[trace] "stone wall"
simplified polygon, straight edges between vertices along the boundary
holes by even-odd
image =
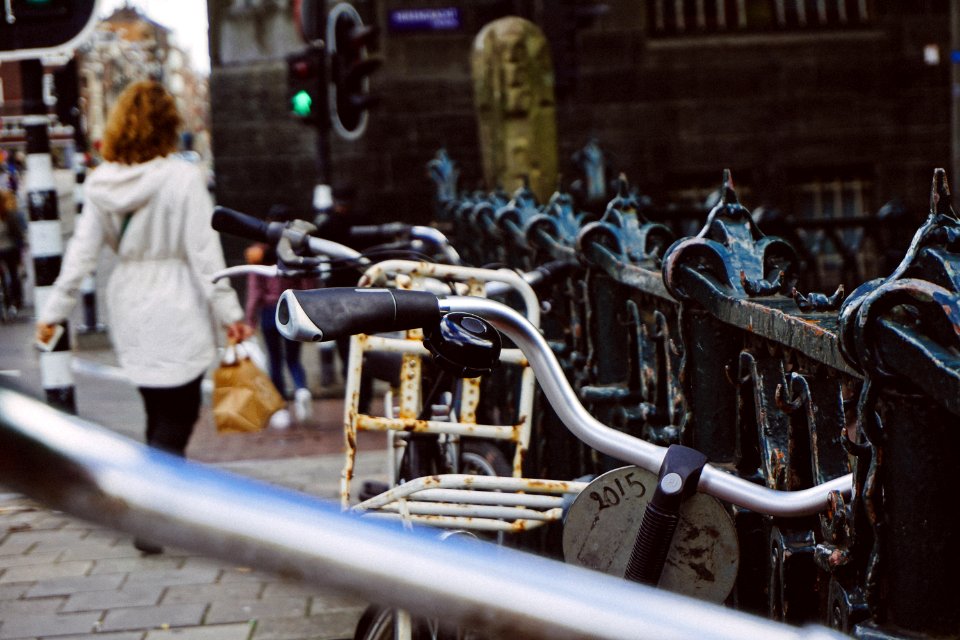
[[[432,190],[423,166],[442,145],[462,167],[461,186],[476,187],[481,175],[468,65],[473,36],[486,22],[511,12],[541,24],[554,45],[558,67],[558,110],[561,170],[569,172],[569,156],[594,134],[613,157],[614,166],[656,199],[665,200],[718,185],[722,168],[731,167],[747,206],[772,205],[791,211],[811,181],[852,180],[864,185],[863,206],[869,212],[895,196],[903,199],[921,216],[926,208],[926,194],[916,192],[936,167],[950,164],[949,32],[945,3],[869,3],[869,21],[852,27],[714,34],[693,32],[677,37],[656,37],[649,26],[651,1],[606,0],[607,13],[574,30],[566,16],[580,5],[574,0],[358,0],[355,4],[366,21],[381,25],[383,68],[374,74],[371,87],[383,100],[371,116],[366,135],[359,142],[332,141],[333,184],[357,186],[360,206],[379,219],[429,221]],[[295,31],[290,0],[211,0],[213,144],[220,202],[259,214],[278,201],[308,211],[314,179],[314,132],[291,121],[285,110],[285,54],[304,46]],[[460,12],[460,28],[450,31],[393,32],[387,26],[391,10],[455,6]],[[937,45],[943,59],[936,65],[924,64],[924,46]]]

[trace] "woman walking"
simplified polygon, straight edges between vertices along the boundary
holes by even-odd
[[[200,410],[202,376],[215,360],[218,326],[226,330],[227,338],[239,341],[251,336],[254,330],[243,321],[244,314],[235,293],[225,281],[213,284],[210,276],[225,265],[218,235],[211,229],[212,203],[201,168],[175,156],[181,119],[171,95],[157,82],[145,81],[131,85],[121,95],[109,117],[102,144],[103,163],[85,181],[83,213],[65,254],[60,274],[38,314],[37,339],[45,342],[76,304],[82,279],[95,268],[101,248],[109,247],[119,258],[107,284],[106,303],[112,338],[122,369],[140,390],[146,413],[146,441],[151,445],[183,456]]]

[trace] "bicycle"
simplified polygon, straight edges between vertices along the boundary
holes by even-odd
[[[412,480],[439,473],[478,472],[483,475],[520,475],[523,456],[529,443],[533,396],[533,374],[526,366],[520,376],[516,420],[508,426],[476,425],[479,385],[476,379],[453,377],[445,381],[440,370],[435,370],[434,392],[426,393],[419,387],[422,370],[420,359],[429,353],[409,340],[393,340],[379,335],[353,339],[348,366],[345,417],[346,456],[341,493],[342,505],[348,506],[357,428],[369,428],[396,433],[408,432],[400,461],[390,458],[390,478]],[[539,301],[530,283],[543,283],[561,271],[562,265],[552,263],[523,276],[507,270],[474,269],[456,265],[394,260],[372,264],[368,256],[381,250],[361,253],[338,243],[310,235],[315,227],[303,221],[267,222],[225,207],[216,207],[212,223],[216,230],[254,240],[276,243],[278,263],[270,266],[246,265],[230,267],[216,274],[214,279],[254,273],[272,277],[280,275],[317,275],[322,278],[336,268],[368,267],[358,279],[363,285],[400,280],[400,286],[421,288],[444,292],[480,293],[485,285],[494,296],[519,291],[529,319],[539,323]],[[400,354],[404,360],[396,365],[405,388],[398,394],[402,400],[396,416],[372,417],[359,413],[359,388],[364,355],[373,352]],[[450,261],[457,256],[440,233],[430,229],[428,234],[413,227],[389,223],[359,229],[364,238],[409,232],[429,239],[441,257]],[[501,451],[489,439],[515,443],[512,462],[508,462]],[[516,350],[505,350],[502,360],[522,364],[521,358]],[[452,384],[447,391],[449,400],[436,402],[446,383]],[[394,242],[389,251],[403,253],[407,250]],[[517,521],[513,528],[533,526],[531,522]],[[458,442],[461,435],[471,436],[461,449]],[[380,378],[398,377],[392,372]],[[484,522],[502,522],[497,517]],[[414,484],[408,484],[406,490],[413,490]],[[503,529],[502,523],[491,526]]]
[[[345,462],[341,480],[341,507],[350,509],[351,483],[358,430],[388,431],[391,451],[402,451],[398,461],[390,454],[388,474],[395,486],[364,487],[360,503],[351,509],[379,517],[401,518],[405,522],[478,531],[514,532],[532,529],[560,519],[564,496],[577,493],[584,483],[522,479],[522,461],[529,444],[533,402],[533,374],[516,350],[497,351],[494,358],[520,365],[516,417],[508,426],[476,424],[481,385],[477,378],[486,368],[475,360],[465,363],[455,333],[447,336],[445,346],[432,341],[421,346],[422,332],[410,332],[402,338],[371,335],[351,337],[344,416],[345,436]],[[429,288],[482,294],[488,283],[500,295],[518,291],[530,322],[539,323],[540,303],[528,280],[515,272],[390,259],[370,266],[360,279],[361,284],[388,284],[406,290]],[[387,396],[385,417],[360,412],[360,382],[366,354],[397,354],[402,356],[396,383],[399,405],[395,413],[390,392]],[[371,606],[357,629],[357,638],[374,638],[389,627],[401,638],[445,636],[436,620],[411,619],[405,612]],[[264,227],[234,212],[219,211],[213,225],[223,230],[225,218],[231,221],[230,231],[236,232],[240,221],[247,236],[257,227],[309,251],[309,239],[293,237],[288,227]],[[434,369],[434,383],[429,394],[423,390],[424,356],[432,355],[447,365]],[[290,252],[278,244],[278,266],[257,271],[277,274],[289,272]],[[540,283],[560,270],[555,263],[526,277]],[[514,449],[512,464],[494,442],[513,443]],[[245,273],[255,269],[239,266],[231,274]],[[447,347],[455,351],[447,356],[440,353]],[[438,400],[438,391],[444,391],[445,400]]]
[[[522,368],[516,392],[517,406],[508,427],[478,424],[477,413],[481,391],[478,369],[467,375],[461,369],[448,374],[442,367],[432,367],[433,387],[426,395],[421,387],[424,371],[424,356],[430,355],[426,347],[417,347],[416,342],[422,340],[422,332],[409,332],[402,338],[375,336],[352,336],[346,395],[345,420],[347,453],[341,497],[345,507],[349,500],[349,483],[357,429],[386,430],[389,435],[398,435],[407,442],[395,445],[404,451],[399,463],[391,465],[391,476],[398,480],[411,480],[436,473],[479,472],[483,475],[521,476],[524,454],[529,445],[533,398],[533,375],[514,349],[501,353],[501,360],[518,365]],[[359,281],[366,286],[389,284],[407,290],[423,289],[427,278],[439,280],[453,288],[459,287],[476,295],[483,295],[487,284],[497,282],[519,292],[524,300],[525,315],[535,324],[539,323],[539,302],[533,290],[523,277],[513,272],[395,260],[373,264]],[[378,418],[360,412],[358,387],[365,354],[371,353],[402,354],[396,386],[400,404],[393,408],[390,394],[385,402],[386,416]],[[491,441],[511,443],[514,449],[511,463],[507,461],[503,451]],[[423,434],[440,436],[424,442]],[[441,446],[429,452],[432,443],[437,443]],[[465,439],[462,449],[458,445],[461,437]]]
[[[533,399],[533,373],[524,366],[518,396],[517,420],[508,427],[476,425],[479,384],[475,379],[459,379],[448,393],[450,400],[431,407],[444,381],[440,373],[432,393],[425,395],[418,386],[421,372],[420,358],[428,353],[424,348],[412,349],[409,341],[370,336],[351,341],[346,397],[345,420],[346,461],[344,467],[341,500],[344,507],[348,506],[357,428],[368,428],[396,433],[412,430],[401,447],[405,453],[397,463],[391,456],[390,478],[412,480],[433,474],[477,471],[484,475],[520,475],[523,456],[529,444]],[[225,207],[216,207],[212,223],[216,230],[245,238],[276,243],[278,260],[275,266],[232,266],[215,275],[215,279],[253,272],[270,277],[281,275],[328,275],[334,267],[369,266],[359,279],[361,284],[383,283],[387,279],[401,279],[400,287],[480,293],[486,285],[492,295],[505,295],[511,291],[518,291],[531,321],[539,323],[539,301],[530,283],[543,283],[562,271],[564,265],[552,262],[524,276],[508,270],[477,269],[454,265],[394,260],[371,264],[368,256],[380,253],[383,249],[361,253],[341,244],[310,235],[315,228],[305,221],[267,222]],[[402,354],[401,377],[405,386],[398,415],[376,419],[359,413],[359,385],[364,354],[374,352]],[[351,229],[351,234],[367,239],[409,234],[422,248],[425,241],[431,242],[435,253],[449,262],[459,258],[441,233],[428,228],[389,223]],[[512,462],[507,463],[501,450],[484,439],[488,438],[516,443]],[[503,354],[504,361],[520,362],[519,353],[509,350]],[[388,251],[404,253],[403,243],[392,243]],[[472,436],[460,450],[458,438],[464,434]],[[453,418],[454,414],[466,417],[466,427]],[[455,392],[457,407],[448,406]],[[526,522],[517,522],[516,527],[531,525]],[[426,420],[421,426],[410,423]],[[423,412],[433,410],[435,417]],[[444,416],[441,407],[449,409]]]
[[[439,297],[427,292],[378,291],[390,296],[392,311],[388,319],[383,316],[385,300],[371,300],[374,296],[359,294],[359,290],[339,288],[284,292],[278,305],[277,318],[278,327],[289,339],[299,339],[308,334],[315,341],[328,340],[341,335],[366,331],[364,324],[378,322],[377,330],[391,331],[429,326],[448,314],[456,312],[479,316],[515,342],[527,358],[545,395],[568,429],[593,448],[652,472],[658,471],[666,454],[666,448],[636,438],[603,425],[588,413],[565,378],[561,366],[543,336],[520,314],[506,305],[487,299],[464,296]],[[784,517],[812,515],[828,507],[830,493],[837,491],[849,495],[852,477],[848,474],[805,490],[781,491],[766,488],[706,465],[697,486],[700,491],[736,505],[769,515]],[[341,296],[349,297],[359,308],[357,313],[333,318],[324,306],[331,299]]]
[[[543,362],[553,362],[545,370],[551,377],[542,385],[546,389],[566,389],[565,394],[553,395],[547,393],[548,398],[561,419],[573,433],[586,443],[600,451],[630,462],[637,463],[640,468],[650,470],[661,470],[667,452],[661,448],[638,440],[607,428],[592,419],[576,398],[566,381],[559,366],[546,343],[536,330],[527,323],[526,329],[529,335],[524,335],[524,324],[520,322],[517,336],[500,326],[496,327],[502,330],[522,348],[526,345],[527,350],[533,348],[535,354],[538,348],[551,356],[539,364],[543,368]],[[425,305],[433,309],[431,317],[435,320],[456,311],[467,312],[479,310],[468,306],[461,308],[445,306],[443,315],[436,311],[440,306],[440,299],[428,292],[371,289],[361,290],[328,289],[317,291],[325,291],[327,296],[336,296],[343,292],[347,298],[335,302],[331,299],[327,299],[322,306],[340,310],[340,316],[332,321],[348,321],[351,317],[361,319],[357,329],[362,331],[379,332],[405,328],[393,325],[393,319],[386,320],[384,314],[393,315],[394,320],[403,306],[411,303],[414,308]],[[428,481],[427,476],[416,480],[374,497],[374,501],[367,504],[361,508],[380,510],[384,507],[394,503],[392,516],[411,518],[418,515],[427,521],[451,514],[435,512],[441,508],[430,504],[425,500],[412,501],[408,500],[415,492],[423,490],[432,490],[437,487],[425,486]],[[284,306],[282,298],[277,311],[278,326],[287,325],[288,336],[295,339],[320,340],[346,336],[357,331],[344,331],[331,336],[329,329],[325,336],[310,319],[301,306]],[[663,566],[670,548],[662,543],[664,526],[660,526],[660,531],[655,527],[652,536],[661,540],[651,569],[643,563],[630,571],[634,574],[631,578],[650,582],[660,579],[663,573]],[[811,512],[809,506],[799,505],[800,511],[796,511],[798,499],[803,500],[805,495],[810,494],[809,489],[806,493],[800,492],[793,493],[788,496],[780,496],[773,503],[761,504],[758,510],[776,515],[784,515],[789,513],[799,516],[804,508],[810,513],[818,511],[825,502],[821,501]],[[630,486],[634,483],[643,487],[643,493],[656,497],[659,488],[657,476],[644,476],[638,471],[627,471],[620,484],[617,483],[618,478],[603,476],[593,482],[610,482],[621,490],[621,496],[625,497],[622,492],[623,480]],[[684,486],[703,484],[710,485],[702,481],[712,482],[722,496],[727,486],[722,478],[709,466],[702,469],[695,468],[688,471]],[[739,499],[729,500],[734,503],[748,506],[759,497],[752,490],[760,488],[740,480],[739,491],[747,491]],[[594,427],[599,426],[600,430],[595,430],[591,437],[591,430],[579,431],[571,423],[570,409],[575,406],[579,407],[580,418],[587,417],[584,421]],[[672,513],[668,513],[666,529],[671,529],[670,534],[680,525],[679,504]],[[443,300],[445,305],[452,301],[473,305],[481,304],[480,299],[454,296]],[[580,501],[587,484],[581,483],[565,485],[565,493],[580,494]],[[596,489],[587,493],[588,497],[604,496],[615,489],[596,484]],[[722,600],[729,589],[722,587],[713,591],[711,599]],[[354,298],[353,302],[357,302],[357,293],[364,290],[368,294],[363,296],[364,303],[357,305],[351,304],[350,297]],[[546,518],[551,519],[563,514],[564,508],[553,505],[554,511]],[[403,510],[411,503],[424,511],[418,514]],[[516,491],[519,487],[502,485],[495,487],[495,491],[501,492],[505,490]],[[526,354],[536,372],[538,358],[533,357],[528,350]],[[618,455],[618,448],[628,451],[632,448],[636,449],[632,455]],[[827,490],[829,491],[841,485],[845,482],[841,479]],[[291,322],[288,316],[285,320],[283,315],[292,313],[297,321]],[[445,479],[450,482],[463,481],[451,475]],[[727,539],[736,539],[736,532],[725,535]],[[443,283],[434,284],[434,289],[444,289]],[[596,500],[601,508],[606,505],[601,498]],[[653,513],[657,509],[647,509],[644,502],[645,513]],[[380,301],[372,305],[366,304],[378,297]],[[492,308],[501,310],[510,308],[500,305]],[[733,561],[725,561],[729,565],[736,565],[736,556]],[[519,505],[508,505],[506,509],[516,509]],[[466,518],[480,520],[477,516],[471,514]],[[733,578],[728,578],[724,584],[731,585]],[[535,336],[539,342],[529,340],[529,336]],[[286,292],[283,297],[291,296],[295,292]],[[493,521],[499,522],[503,519],[498,515]],[[299,292],[308,296],[314,292]],[[729,577],[731,572],[728,565],[726,572]],[[714,508],[714,514],[723,512],[722,507],[719,512]],[[503,497],[498,495],[496,500],[502,501]],[[577,417],[577,410],[573,410],[573,416]],[[439,497],[431,496],[435,500],[439,501]],[[497,305],[491,301],[484,301],[490,304]],[[480,307],[481,315],[485,307]],[[449,509],[448,504],[441,507]],[[781,506],[785,506],[785,511],[781,510]],[[567,545],[565,532],[565,550]],[[626,558],[631,564],[632,558]],[[814,489],[814,494],[821,489]],[[371,629],[378,626],[371,624]],[[787,497],[786,503],[781,499]],[[446,525],[456,521],[450,520]],[[735,577],[735,566],[732,571]],[[761,492],[760,499],[765,496]],[[574,500],[574,508],[578,504]],[[501,504],[497,509],[504,508]],[[471,499],[476,500],[476,494]],[[400,637],[410,637],[408,634]],[[554,370],[550,372],[551,365]]]
[[[291,337],[309,335],[318,341],[366,330],[373,321],[381,331],[434,326],[448,316],[467,314],[485,322],[511,339],[526,356],[548,401],[564,425],[578,438],[600,452],[636,466],[637,470],[616,470],[598,478],[582,489],[577,500],[596,501],[599,511],[624,502],[630,490],[648,495],[642,521],[626,552],[626,566],[621,575],[633,581],[656,585],[660,581],[671,545],[681,521],[681,512],[697,492],[763,514],[781,517],[801,517],[829,509],[836,494],[849,495],[852,488],[852,475],[846,474],[819,485],[796,491],[779,491],[760,486],[711,466],[699,452],[676,445],[666,448],[636,438],[610,428],[593,418],[579,401],[554,354],[538,329],[512,308],[490,300],[464,296],[439,297],[426,293],[382,289],[377,300],[368,292],[359,296],[360,290],[285,291],[278,304],[277,323],[281,332]],[[325,309],[333,297],[341,298],[341,306],[349,300],[358,307],[355,315],[332,317]],[[723,600],[727,593],[713,593],[711,598]],[[641,477],[640,472],[654,476]]]
[[[451,324],[443,345],[438,343],[438,331],[425,337],[422,330],[407,331],[402,337],[355,335],[351,338],[344,417],[346,459],[342,478],[341,507],[367,515],[444,528],[447,536],[458,530],[497,532],[500,541],[503,534],[531,530],[559,520],[563,512],[564,496],[576,495],[585,485],[581,483],[522,478],[522,462],[529,443],[533,401],[533,374],[516,350],[502,350],[492,345],[494,357],[520,366],[517,419],[505,426],[477,423],[477,408],[480,398],[479,373],[491,363],[480,340],[466,346],[476,348],[468,355],[463,353],[464,344],[449,344],[462,337],[461,328]],[[524,302],[524,315],[535,325],[539,323],[539,300],[527,280],[510,270],[493,270],[392,260],[371,265],[359,282],[366,286],[390,284],[401,291],[416,291],[427,278],[440,280],[452,288],[482,296],[487,284],[498,283],[516,290]],[[468,629],[444,626],[436,619],[413,617],[401,610],[371,604],[359,622],[354,637],[358,640],[465,638],[481,637]],[[390,454],[389,476],[395,480],[393,488],[380,488],[350,508],[350,487],[358,430],[386,430],[391,437],[390,451],[401,450],[399,462]],[[365,353],[403,353],[403,358],[396,392],[401,400],[395,416],[388,396],[384,418],[359,412],[359,382]],[[430,407],[434,392],[422,398],[421,380],[426,356],[445,363],[433,387],[442,388],[446,375],[458,400]],[[494,442],[513,443],[513,464],[508,464]]]

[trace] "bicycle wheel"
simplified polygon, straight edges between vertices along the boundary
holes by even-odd
[[[354,640],[394,640],[394,609],[386,608],[371,605],[365,610],[358,623],[355,631]]]
[[[499,447],[492,443],[478,440],[465,440],[461,442],[460,463],[460,472],[466,474],[508,477],[512,476],[512,467]]]
[[[398,470],[398,481],[408,481],[418,478],[448,472],[445,468],[437,434],[412,433],[406,435],[407,443],[402,455]]]
[[[353,636],[354,640],[487,640],[485,636],[474,631],[440,624],[437,620],[429,620],[425,618],[412,617],[410,621],[411,632],[409,638],[398,638],[396,634],[396,610],[388,607],[383,607],[373,604],[366,608],[357,625],[357,629]]]
[[[459,631],[442,629],[436,622],[416,617],[411,617],[411,633],[408,639],[397,637],[396,628],[396,609],[374,605],[370,605],[361,616],[355,631],[354,640],[469,640],[480,640],[479,636],[467,636]]]

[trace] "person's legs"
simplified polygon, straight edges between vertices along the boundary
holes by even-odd
[[[287,367],[293,381],[295,389],[306,388],[307,386],[306,373],[301,361],[301,343],[283,338],[284,355]]]
[[[294,412],[297,420],[301,422],[312,414],[312,395],[308,388],[306,374],[300,358],[301,350],[301,343],[283,338],[283,342],[286,364],[294,383]]]
[[[147,418],[146,433],[146,441],[149,445],[179,456],[183,456],[198,417],[201,403],[201,384],[203,375],[185,384],[174,387],[138,387],[143,400]],[[150,542],[137,538],[133,543],[135,548],[147,554],[157,554],[163,551],[162,547]]]
[[[146,442],[150,445],[181,456],[185,456],[185,450],[199,415],[201,399],[202,375],[186,384],[174,387],[139,387],[147,415]]]
[[[264,307],[261,311],[260,324],[261,330],[268,353],[270,373],[271,380],[282,396],[286,397],[283,369],[283,338],[279,333],[276,327],[273,307]]]
[[[8,292],[9,296],[8,304],[15,306],[19,309],[22,308],[22,283],[19,276],[20,258],[20,251],[17,247],[0,251],[0,259],[6,264],[10,279],[9,282],[10,288]]]

